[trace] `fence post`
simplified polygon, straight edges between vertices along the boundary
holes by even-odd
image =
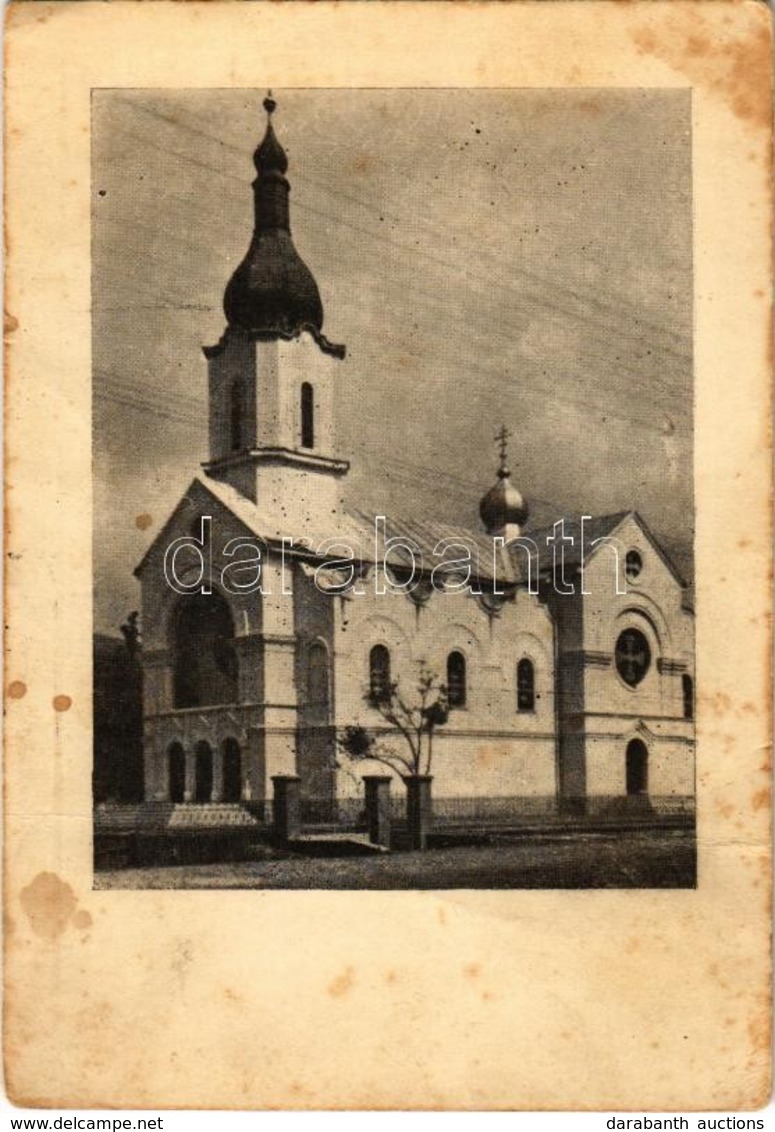
[[[432,821],[432,805],[431,790],[432,776],[422,775],[412,775],[404,778],[407,791],[407,820],[410,848],[414,850],[425,850],[427,846],[427,837]]]
[[[273,788],[273,829],[274,839],[280,844],[286,844],[301,832],[300,777],[285,775],[272,776]]]
[[[365,801],[369,840],[374,844],[390,848],[391,821],[390,814],[390,796],[391,776],[365,775],[363,779],[365,786]]]

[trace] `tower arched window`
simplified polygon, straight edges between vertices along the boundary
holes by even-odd
[[[460,708],[466,706],[467,692],[467,685],[466,662],[465,656],[460,651],[452,651],[447,658],[447,692],[449,707],[454,708]]]
[[[242,385],[241,381],[236,381],[231,385],[230,398],[230,446],[232,451],[239,451],[244,445],[244,398]]]
[[[529,712],[535,710],[535,671],[533,662],[527,658],[521,658],[517,665],[517,712]]]
[[[683,715],[684,719],[690,721],[694,719],[694,690],[692,677],[684,673],[682,677],[683,709]]]
[[[313,449],[315,444],[314,427],[314,395],[312,385],[308,382],[303,382],[301,388],[301,447]]]
[[[389,651],[386,646],[379,644],[372,647],[369,656],[369,693],[372,700],[379,702],[384,701],[389,694],[391,679],[391,660]]]
[[[318,713],[327,717],[329,711],[330,695],[328,650],[323,642],[315,641],[309,646],[308,661],[308,694],[310,707]]]

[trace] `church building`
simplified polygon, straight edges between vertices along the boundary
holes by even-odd
[[[531,529],[528,506],[508,470],[507,429],[500,432],[500,460],[494,484],[482,494],[480,530],[363,512],[344,502],[349,456],[337,448],[334,392],[348,365],[346,348],[326,338],[321,291],[290,237],[288,158],[273,129],[274,100],[268,96],[266,132],[254,155],[255,228],[249,249],[224,290],[225,330],[219,342],[205,347],[209,384],[209,455],[135,571],[141,584],[145,801],[268,812],[273,776],[298,775],[302,798],[328,803],[333,813],[351,813],[363,797],[363,774],[388,774],[384,764],[349,760],[336,737],[358,724],[390,740],[390,728],[368,696],[395,679],[410,698],[422,666],[436,674],[447,690],[449,716],[434,736],[433,799],[440,812],[458,800],[494,812],[517,803],[535,813],[653,806],[657,811],[689,803],[694,795],[694,640],[686,585],[642,518],[634,510]],[[336,324],[346,330],[346,312],[336,312]]]

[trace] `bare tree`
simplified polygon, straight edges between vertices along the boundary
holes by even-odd
[[[422,661],[413,696],[408,700],[401,691],[398,680],[390,681],[378,688],[370,688],[364,699],[393,730],[392,736],[383,734],[383,729],[369,728],[359,725],[347,726],[337,740],[340,747],[353,761],[375,760],[404,776],[414,777],[431,774],[435,730],[446,723],[449,715],[448,689]]]

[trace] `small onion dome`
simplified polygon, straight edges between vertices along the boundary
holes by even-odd
[[[252,335],[294,337],[305,329],[320,332],[323,322],[323,307],[317,284],[309,269],[297,253],[288,231],[279,228],[257,231],[247,255],[230,280],[224,295],[224,310],[229,324],[247,331]]]
[[[263,103],[268,116],[265,135],[254,156],[258,175],[253,184],[255,203],[255,228],[249,249],[227,285],[224,296],[224,311],[229,325],[237,327],[258,338],[294,338],[304,330],[319,335],[323,325],[323,307],[318,287],[311,272],[296,250],[291,237],[288,200],[290,187],[285,175],[288,163],[286,154],[275,135],[271,121],[276,104],[270,93]]]
[[[510,471],[502,465],[497,472],[498,479],[482,499],[480,505],[480,515],[488,533],[500,530],[509,525],[523,526],[529,515],[529,506],[515,486],[511,483]]]

